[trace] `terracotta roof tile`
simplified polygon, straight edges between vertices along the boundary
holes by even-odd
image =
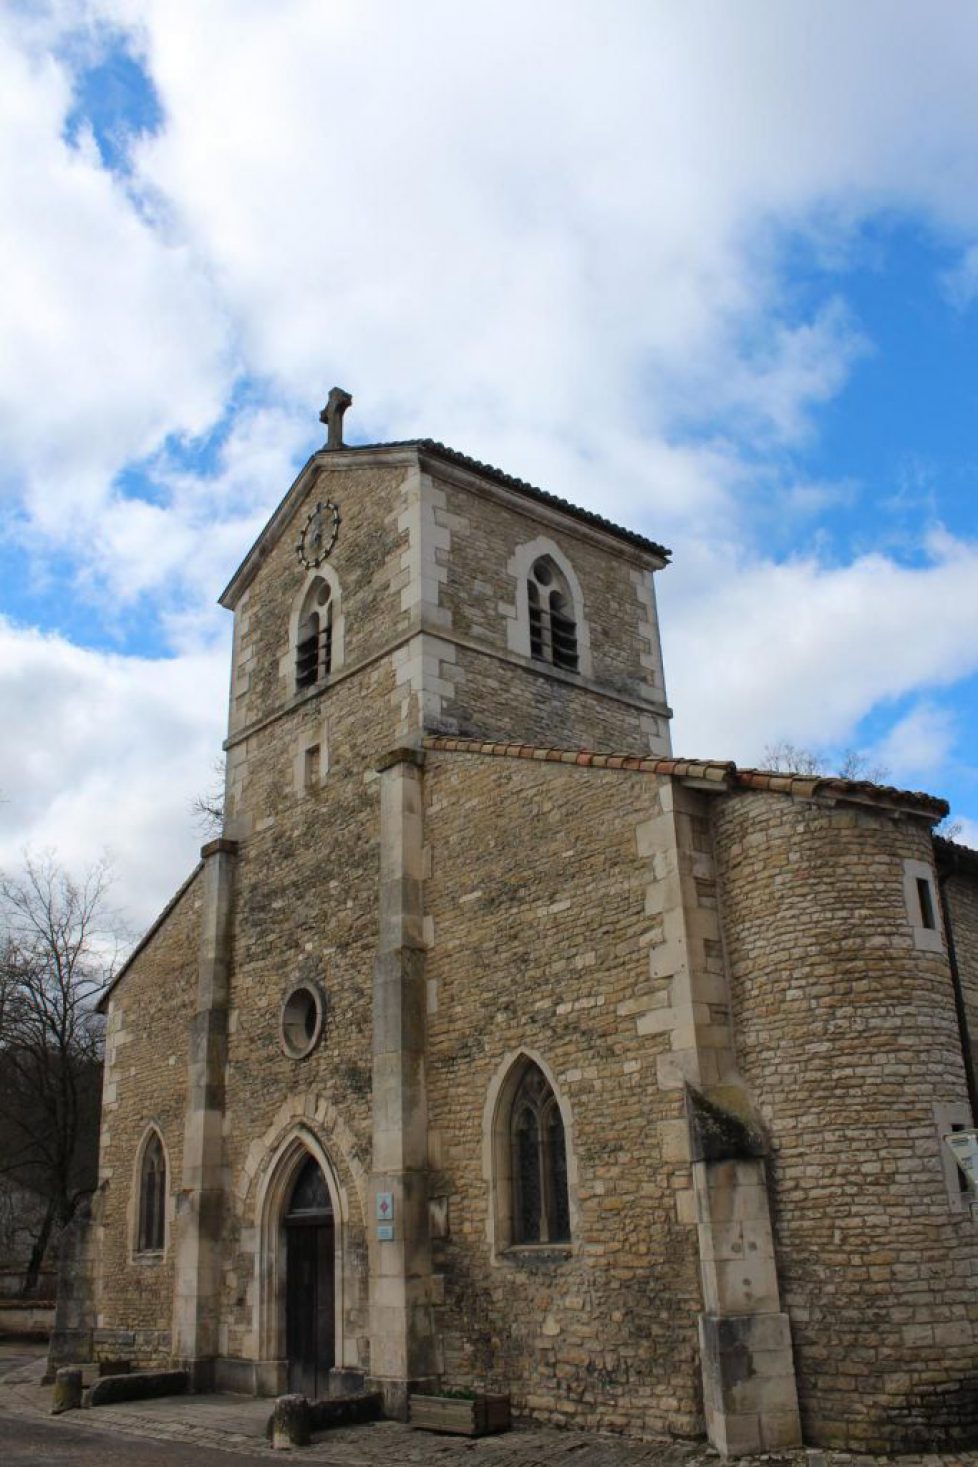
[[[935,836],[935,846],[938,868],[942,875],[964,874],[978,878],[978,850],[939,836]]]
[[[434,752],[482,754],[493,757],[518,757],[585,767],[645,773],[707,781],[732,790],[753,790],[784,794],[803,799],[823,797],[904,810],[936,821],[947,815],[949,807],[945,801],[924,792],[913,792],[867,782],[738,767],[731,761],[688,760],[629,754],[603,754],[586,750],[571,750],[433,735],[425,738],[423,747]]]
[[[552,493],[539,488],[494,466],[489,465],[431,438],[424,438],[368,444],[343,444],[342,453],[401,448],[413,448],[477,473],[538,502],[548,504],[582,521],[590,524],[666,560],[670,559],[671,551],[639,533],[621,526],[592,511],[584,509]]]

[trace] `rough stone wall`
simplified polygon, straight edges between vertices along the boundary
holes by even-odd
[[[173,1220],[176,1195],[180,1185],[186,1093],[188,1027],[196,991],[200,912],[199,879],[192,881],[129,968],[110,999],[107,1018],[99,1171],[101,1198],[95,1217],[100,1233],[95,1349],[97,1358],[129,1358],[142,1365],[162,1363],[170,1356],[170,1323],[173,1306]],[[135,1254],[138,1200],[137,1155],[151,1123],[160,1131],[167,1157],[167,1248],[163,1256]]]
[[[811,1443],[880,1450],[973,1440],[978,1430],[974,1290],[978,1275],[978,1243],[971,1217],[949,1205],[935,1122],[935,1107],[964,1100],[964,1077],[946,956],[915,949],[903,891],[903,861],[932,859],[927,826],[855,809],[806,803],[779,796],[746,794],[723,798],[714,806],[717,865],[731,982],[737,1059],[771,1134],[776,1237],[784,1301],[792,1322],[803,1430]]]
[[[554,527],[528,504],[527,509],[435,476],[434,468],[425,490],[431,509],[425,532],[433,545],[432,583],[437,586],[438,620],[447,642],[460,638],[444,674],[445,698],[429,728],[470,736],[508,738],[548,744],[557,738],[569,747],[669,751],[668,719],[660,715],[666,700],[649,558],[622,545],[611,549],[568,521]],[[590,676],[552,675],[510,649],[509,638],[519,588],[512,567],[517,549],[542,535],[553,542],[571,564],[580,583],[592,665]]]
[[[513,739],[539,745],[587,749],[607,753],[668,753],[669,721],[624,703],[604,698],[548,671],[529,667],[516,669],[469,648],[458,648],[454,659],[457,696],[445,702],[442,714],[428,723],[432,731],[495,740]],[[493,695],[502,686],[506,696]]]
[[[343,1329],[348,1364],[367,1364],[367,1268],[362,1196],[370,1152],[370,1046],[372,963],[376,945],[378,854],[376,761],[395,740],[404,702],[388,647],[408,633],[411,614],[403,593],[411,578],[412,474],[406,465],[352,467],[327,458],[238,607],[228,773],[228,832],[238,839],[225,1121],[228,1192],[222,1249],[225,1259],[219,1354],[232,1359],[261,1359],[263,1342],[259,1334],[259,1205],[267,1166],[281,1140],[302,1122],[320,1140],[348,1202]],[[342,526],[329,562],[341,586],[344,633],[343,665],[325,687],[289,696],[290,616],[307,574],[294,549],[309,508],[326,496],[338,503]],[[318,980],[326,994],[327,1012],[323,1042],[303,1061],[289,1058],[279,1044],[281,1002],[297,980]]]
[[[450,1386],[490,1385],[513,1390],[516,1409],[548,1420],[611,1430],[693,1432],[702,1429],[696,1332],[700,1295],[681,1075],[660,1089],[658,1074],[669,1070],[669,979],[657,975],[652,952],[663,940],[665,918],[649,895],[669,853],[639,852],[638,831],[660,812],[660,785],[652,778],[503,759],[428,755],[424,779],[430,871],[426,884],[429,1005],[427,1081],[431,1138],[433,1211],[439,1219],[434,1246],[436,1329],[443,1343],[445,1381]],[[523,1248],[493,1252],[489,1234],[493,1205],[486,1169],[485,1107],[500,1066],[524,1048],[548,1066],[571,1113],[573,1250]]]
[[[360,1341],[361,1364],[366,1348],[366,1247],[360,1193],[370,1154],[372,964],[377,942],[378,822],[376,764],[389,742],[382,719],[374,721],[366,710],[382,707],[392,692],[392,671],[388,659],[328,692],[329,767],[315,788],[296,790],[292,770],[296,731],[304,721],[314,733],[322,716],[313,702],[250,740],[248,797],[255,820],[254,834],[241,843],[237,864],[225,1127],[230,1194],[226,1230],[225,1320],[221,1354],[254,1359],[259,1349],[254,1334],[258,1196],[263,1166],[281,1133],[303,1118],[319,1137],[351,1202],[347,1242],[362,1276],[360,1294],[350,1299],[344,1333]],[[282,1001],[297,981],[308,977],[322,983],[328,1010],[323,1040],[307,1059],[293,1060],[280,1048],[279,1021]]]
[[[978,879],[972,875],[957,873],[947,878],[944,888],[951,919],[955,950],[965,1007],[970,1043],[976,1074],[978,1074]]]
[[[288,674],[290,661],[289,630],[293,604],[308,574],[298,559],[295,547],[308,514],[320,498],[338,503],[341,519],[338,538],[328,562],[340,581],[345,634],[344,662],[347,668],[376,654],[408,626],[409,614],[401,609],[399,592],[403,584],[409,527],[399,522],[406,506],[406,466],[332,465],[328,457],[318,467],[304,495],[297,500],[290,522],[278,539],[236,609],[230,719],[232,733],[284,708],[288,699]]]

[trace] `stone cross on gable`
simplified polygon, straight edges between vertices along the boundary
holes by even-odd
[[[354,399],[350,393],[341,388],[335,386],[330,390],[326,405],[319,415],[320,421],[327,425],[328,433],[326,449],[331,450],[344,448],[342,427],[343,415]]]

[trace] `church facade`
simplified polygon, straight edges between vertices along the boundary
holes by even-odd
[[[669,560],[663,547],[430,441],[348,447],[341,437],[345,395],[332,394],[329,444],[307,463],[221,598],[234,617],[224,828],[104,997],[107,1037],[99,1192],[72,1241],[54,1355],[186,1365],[198,1387],[319,1396],[369,1383],[402,1415],[411,1389],[510,1390],[515,1411],[544,1421],[640,1434],[700,1434],[731,1454],[809,1443],[874,1449],[973,1440],[978,1432],[978,1236],[945,1135],[974,1127],[973,1034],[978,1035],[978,856],[932,837],[942,801],[869,784],[762,772],[672,757],[653,577]]]

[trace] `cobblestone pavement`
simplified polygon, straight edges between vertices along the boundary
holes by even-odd
[[[15,1463],[100,1462],[130,1466],[162,1460],[150,1443],[169,1443],[175,1450],[167,1457],[172,1467],[211,1467],[220,1452],[244,1464],[268,1460],[317,1463],[332,1467],[480,1467],[670,1467],[720,1467],[721,1458],[702,1442],[659,1440],[641,1442],[604,1435],[524,1426],[509,1433],[473,1440],[420,1432],[395,1422],[380,1422],[317,1433],[312,1446],[285,1454],[269,1448],[263,1434],[272,1403],[249,1397],[221,1396],[172,1397],[50,1416],[51,1390],[38,1384],[42,1365],[30,1348],[0,1345],[0,1461]],[[738,1459],[738,1467],[878,1467],[884,1463],[903,1467],[978,1467],[978,1451],[883,1458],[813,1450]],[[103,1451],[83,1449],[89,1442]]]

